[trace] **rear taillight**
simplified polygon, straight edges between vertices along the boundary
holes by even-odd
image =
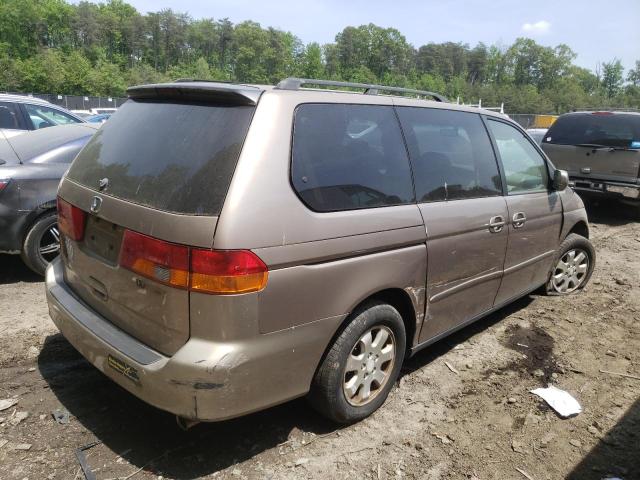
[[[216,294],[230,294],[254,292],[263,289],[267,283],[268,269],[259,257],[250,251],[242,250],[210,250],[192,249],[191,254],[191,290]]]
[[[613,112],[603,111],[595,111],[597,112],[592,112],[592,115],[603,116],[607,116],[614,115],[614,113]]]
[[[212,294],[234,294],[254,292],[263,289],[267,282],[268,270],[265,264],[251,251],[239,250],[209,250],[192,248],[166,242],[135,232],[127,230],[124,235],[120,257],[120,265],[142,276],[173,287],[189,289],[193,291]]]
[[[143,276],[165,284],[180,288],[187,288],[189,279],[189,247],[164,242],[142,234],[127,230],[124,234],[120,257],[120,265],[133,271]]]
[[[86,218],[87,213],[58,197],[57,200],[58,226],[61,232],[74,241],[79,241],[83,240]]]
[[[9,182],[8,180],[0,180],[0,192],[2,192],[7,186]]]

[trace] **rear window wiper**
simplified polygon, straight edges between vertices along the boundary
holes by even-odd
[[[622,146],[607,145],[597,144],[583,143],[581,144],[575,144],[575,146],[590,148],[595,149],[593,150],[607,149],[610,151],[616,151],[621,150],[619,151],[637,150],[637,148],[633,148]]]
[[[590,148],[597,149],[604,149],[613,148],[615,147],[600,144],[588,143],[582,143],[578,144],[575,144],[575,146]]]

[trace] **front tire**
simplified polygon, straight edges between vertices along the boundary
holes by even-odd
[[[44,275],[46,268],[51,261],[58,256],[60,249],[60,238],[57,225],[57,216],[56,212],[50,212],[38,218],[30,227],[25,238],[21,255],[23,261],[29,268],[40,275]]]
[[[593,272],[596,260],[596,255],[594,247],[588,239],[582,236],[575,234],[569,234],[560,246],[556,256],[554,266],[547,284],[546,289],[547,293],[553,295],[566,295],[577,291],[583,288],[588,282]]]
[[[390,305],[379,301],[373,301],[365,304],[354,312],[346,328],[338,335],[317,371],[312,383],[309,399],[313,407],[326,417],[338,423],[352,423],[368,417],[383,404],[398,377],[406,349],[406,335],[403,320],[398,311]]]

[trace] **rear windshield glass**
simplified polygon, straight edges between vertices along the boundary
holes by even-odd
[[[573,145],[606,146],[633,148],[640,148],[640,115],[633,115],[602,113],[589,113],[582,114],[562,116],[553,124],[543,139],[544,143]]]
[[[199,215],[219,215],[255,107],[129,100],[97,132],[73,163],[67,178],[97,190],[99,181],[106,178],[109,183],[103,193],[139,204],[170,212]]]

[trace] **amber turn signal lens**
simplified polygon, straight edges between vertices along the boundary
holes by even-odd
[[[268,274],[266,272],[240,276],[214,276],[196,273],[192,274],[191,283],[191,291],[200,291],[205,293],[222,294],[236,294],[254,292],[263,289],[267,282]]]

